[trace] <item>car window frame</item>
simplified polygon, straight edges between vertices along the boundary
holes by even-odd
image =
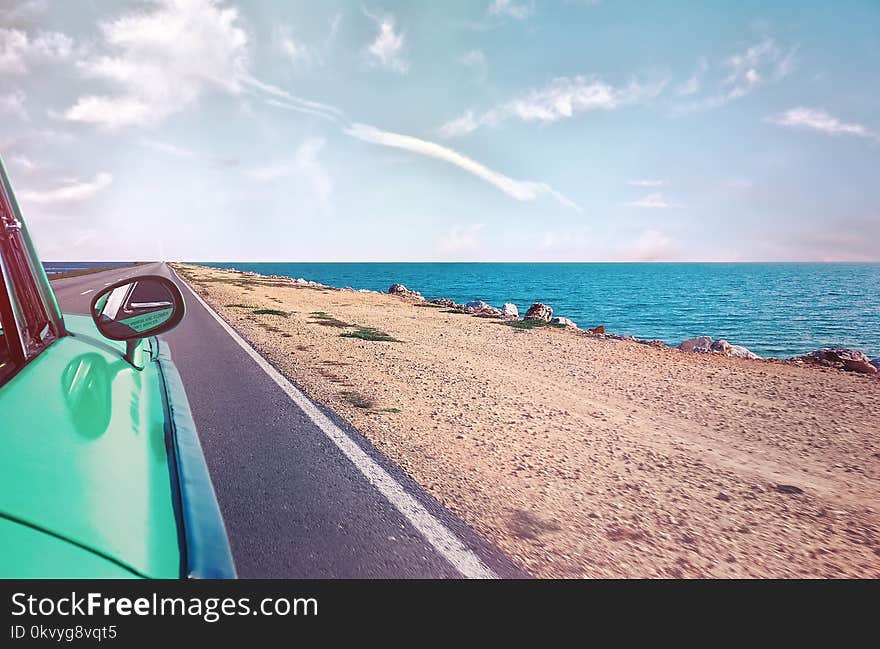
[[[8,313],[4,315],[4,333],[8,325],[11,335],[8,341],[14,364],[13,371],[0,378],[0,384],[7,382],[66,332],[59,309],[24,223],[3,163],[0,158],[0,277]]]

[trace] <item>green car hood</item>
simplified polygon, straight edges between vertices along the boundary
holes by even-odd
[[[138,576],[176,578],[181,574],[181,556],[165,436],[165,410],[162,380],[156,363],[147,361],[139,372],[123,359],[124,344],[102,339],[89,316],[65,315],[65,326],[71,335],[60,338],[25,367],[0,390],[0,519],[34,531],[47,552],[70,553],[61,538],[100,559]],[[0,556],[21,556],[22,531],[6,534],[7,525],[0,529]],[[25,576],[31,568],[24,566],[20,570],[2,571],[6,576]],[[69,571],[52,571],[54,577],[78,574],[73,562]]]

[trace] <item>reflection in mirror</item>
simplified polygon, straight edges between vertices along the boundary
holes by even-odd
[[[159,328],[171,319],[175,312],[175,299],[168,286],[157,278],[149,277],[135,280],[114,288],[98,298],[93,305],[93,316],[102,334],[113,339],[128,339],[146,335],[150,332]]]

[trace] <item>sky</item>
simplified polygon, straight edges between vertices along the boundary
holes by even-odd
[[[0,151],[40,254],[45,260],[397,261],[880,261],[880,4],[877,0],[787,3],[596,0],[503,0],[278,2],[266,0],[0,0]]]

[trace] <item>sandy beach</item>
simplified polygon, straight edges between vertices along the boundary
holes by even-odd
[[[501,320],[466,315],[398,296],[296,285],[291,281],[175,263],[176,271],[268,360],[313,398],[341,415],[436,498],[536,577],[880,577],[880,378],[872,376],[778,362],[689,353],[551,327],[518,329]]]

